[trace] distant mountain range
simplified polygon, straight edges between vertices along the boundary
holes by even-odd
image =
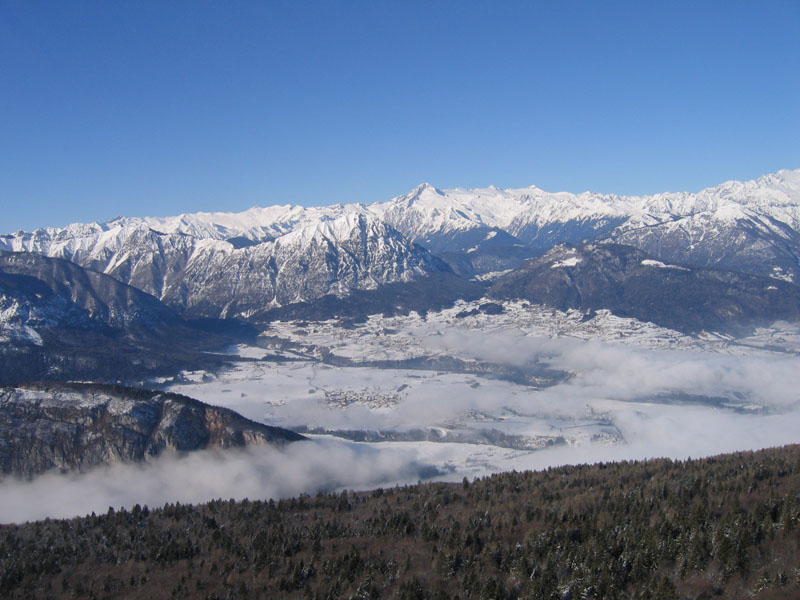
[[[785,170],[747,182],[730,182],[695,193],[669,193],[637,197],[596,194],[547,193],[535,187],[504,190],[497,188],[440,190],[427,184],[387,202],[316,207],[278,206],[251,209],[241,213],[197,213],[168,218],[119,218],[107,223],[79,224],[0,236],[0,249],[65,259],[151,294],[183,318],[231,318],[260,321],[287,315],[322,316],[363,311],[423,310],[444,305],[459,297],[478,297],[484,292],[484,284],[563,243],[590,244],[579,251],[585,255],[609,243],[639,249],[638,266],[646,259],[692,267],[717,268],[789,283],[800,282],[800,170]],[[738,318],[769,318],[776,314],[771,300],[746,302],[742,301],[727,320],[701,319],[683,327],[711,326]],[[507,275],[493,293],[514,296],[508,286],[525,279],[539,263],[533,263],[518,277]],[[674,275],[675,271],[645,269],[650,281]],[[765,290],[762,280],[739,278],[737,285]],[[694,271],[693,287],[713,279],[708,271]],[[627,277],[607,281],[618,286],[645,280]],[[672,323],[653,310],[633,312]],[[673,299],[677,302],[701,302],[687,294]],[[626,311],[621,305],[596,306],[590,307]],[[788,287],[776,284],[780,294]]]

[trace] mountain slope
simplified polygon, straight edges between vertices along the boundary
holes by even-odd
[[[68,261],[26,253],[0,252],[0,383],[45,378],[97,378],[115,381],[147,373],[160,372],[191,364],[206,364],[214,358],[202,351],[231,343],[231,339],[201,331],[189,326],[173,311],[153,297],[106,275],[88,270]]]
[[[556,467],[536,472],[510,472],[459,483],[430,483],[360,492],[325,493],[282,500],[213,501],[195,506],[174,502],[160,508],[134,506],[67,520],[51,520],[0,526],[0,546],[14,550],[0,554],[0,594],[8,598],[48,597],[159,598],[169,595],[184,598],[384,598],[453,600],[457,598],[648,598],[715,598],[771,600],[797,598],[798,528],[800,473],[800,446],[788,446],[687,461],[657,459]]]
[[[520,268],[501,277],[490,288],[488,296],[499,299],[523,299],[564,310],[574,308],[585,310],[607,309],[619,316],[632,317],[684,332],[707,330],[737,332],[757,324],[767,324],[779,320],[800,320],[800,287],[782,281],[723,270],[664,263],[633,247],[607,243],[603,244],[589,244],[578,247],[558,246],[539,259],[533,259]]]
[[[18,251],[34,252],[67,259],[86,267],[100,271],[158,297],[171,307],[188,317],[247,317],[254,313],[289,304],[313,301],[328,295],[343,297],[356,290],[371,290],[390,283],[409,282],[429,274],[450,271],[448,266],[420,247],[410,243],[398,232],[373,216],[352,209],[339,216],[309,209],[306,216],[290,210],[294,225],[273,224],[271,228],[278,237],[253,240],[246,238],[253,232],[225,228],[207,223],[204,228],[200,219],[179,219],[195,234],[209,237],[195,237],[175,226],[171,232],[155,231],[143,220],[120,220],[104,225],[72,226],[63,230],[44,230],[2,238],[0,244]],[[220,238],[234,233],[240,236],[235,242]]]
[[[164,301],[189,316],[214,316],[247,318],[275,307],[315,301],[325,296],[344,297],[356,291],[374,290],[388,284],[409,282],[432,273],[450,271],[448,267],[425,250],[411,244],[400,234],[377,219],[358,214],[351,214],[329,221],[321,221],[288,233],[275,240],[237,249],[224,242],[201,242],[173,285],[169,286],[163,294]]]
[[[650,225],[627,223],[611,234],[610,239],[618,243],[635,246],[650,254],[670,261],[717,267],[781,279],[792,282],[800,282],[800,233],[785,222],[745,207],[730,205],[719,209],[680,217]]]
[[[151,328],[178,325],[181,321],[179,317],[155,298],[133,287],[122,284],[108,276],[79,266],[67,260],[51,259],[33,254],[0,252],[0,275],[8,282],[14,275],[18,278],[31,278],[43,283],[52,294],[66,299],[74,305],[86,311],[86,316],[96,322],[100,322],[109,327],[119,328],[138,326]]]
[[[168,450],[190,451],[213,447],[225,448],[267,444],[280,445],[306,438],[290,431],[253,422],[228,409],[214,407],[184,396],[121,387],[90,384],[38,384],[19,387],[0,387],[0,475],[34,475],[53,469],[66,470],[83,470],[93,466],[120,461],[140,461]]]

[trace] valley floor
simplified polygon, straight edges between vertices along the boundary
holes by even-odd
[[[300,431],[312,441],[293,444],[284,451],[255,447],[239,451],[198,451],[182,457],[167,454],[143,464],[117,464],[71,475],[49,473],[29,481],[7,479],[0,488],[0,523],[79,515],[139,503],[157,507],[167,502],[201,502],[216,498],[278,499],[316,491],[359,490],[429,481],[459,481],[512,470],[545,469],[552,466],[663,457],[681,459],[796,443],[800,429],[800,394],[796,386],[800,347],[800,326],[778,323],[741,339],[709,334],[691,336],[607,313],[562,312],[518,302],[496,304],[463,302],[445,311],[394,317],[373,316],[362,322],[274,322],[264,329],[256,345],[234,347],[221,359],[229,366],[211,371],[189,371],[145,383],[233,409],[256,421]]]
[[[554,465],[663,456],[682,458],[796,442],[800,423],[800,398],[793,383],[800,353],[800,326],[778,323],[743,339],[711,334],[689,336],[640,321],[616,317],[604,310],[590,316],[578,311],[563,312],[518,302],[494,305],[461,302],[453,308],[423,316],[371,317],[363,323],[277,321],[261,333],[259,347],[238,346],[230,352],[246,360],[219,372],[185,372],[161,383],[171,390],[234,409],[252,419],[300,431],[372,445],[384,454],[402,452],[444,481],[516,469],[543,468]],[[357,487],[365,483],[356,478],[342,487]]]

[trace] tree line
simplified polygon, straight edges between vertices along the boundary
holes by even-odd
[[[429,599],[614,598],[651,599],[696,598],[800,598],[800,445],[677,462],[665,459],[563,467],[536,472],[510,472],[456,484],[430,483],[361,492],[344,491],[270,501],[218,500],[195,506],[176,503],[154,509],[138,506],[66,520],[51,520],[0,527],[0,597],[175,598]]]

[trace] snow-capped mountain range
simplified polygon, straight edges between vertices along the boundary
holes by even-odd
[[[371,290],[388,283],[409,281],[429,273],[449,270],[447,266],[424,249],[411,243],[396,231],[371,215],[349,210],[335,217],[325,215],[311,220],[308,215],[317,211],[289,209],[289,221],[270,224],[257,224],[245,231],[247,220],[237,215],[224,215],[221,224],[205,215],[184,216],[174,220],[120,219],[105,224],[73,225],[63,229],[41,229],[29,234],[16,234],[3,239],[0,248],[38,253],[70,260],[150,293],[188,316],[248,317],[255,310],[318,299],[326,295],[346,295],[354,290]]]
[[[485,188],[440,190],[426,183],[387,202],[316,207],[278,206],[250,209],[240,213],[196,213],[164,218],[119,218],[105,223],[79,224],[0,236],[0,250],[33,252],[73,261],[149,292],[185,314],[200,316],[247,316],[261,309],[320,299],[323,295],[345,296],[354,291],[376,289],[385,284],[415,281],[431,274],[453,271],[469,276],[512,268],[562,242],[610,241],[631,245],[664,260],[740,271],[800,282],[800,170],[784,170],[746,182],[730,182],[695,193],[666,193],[649,196],[620,196],[589,193],[549,193],[534,187],[518,189]]]

